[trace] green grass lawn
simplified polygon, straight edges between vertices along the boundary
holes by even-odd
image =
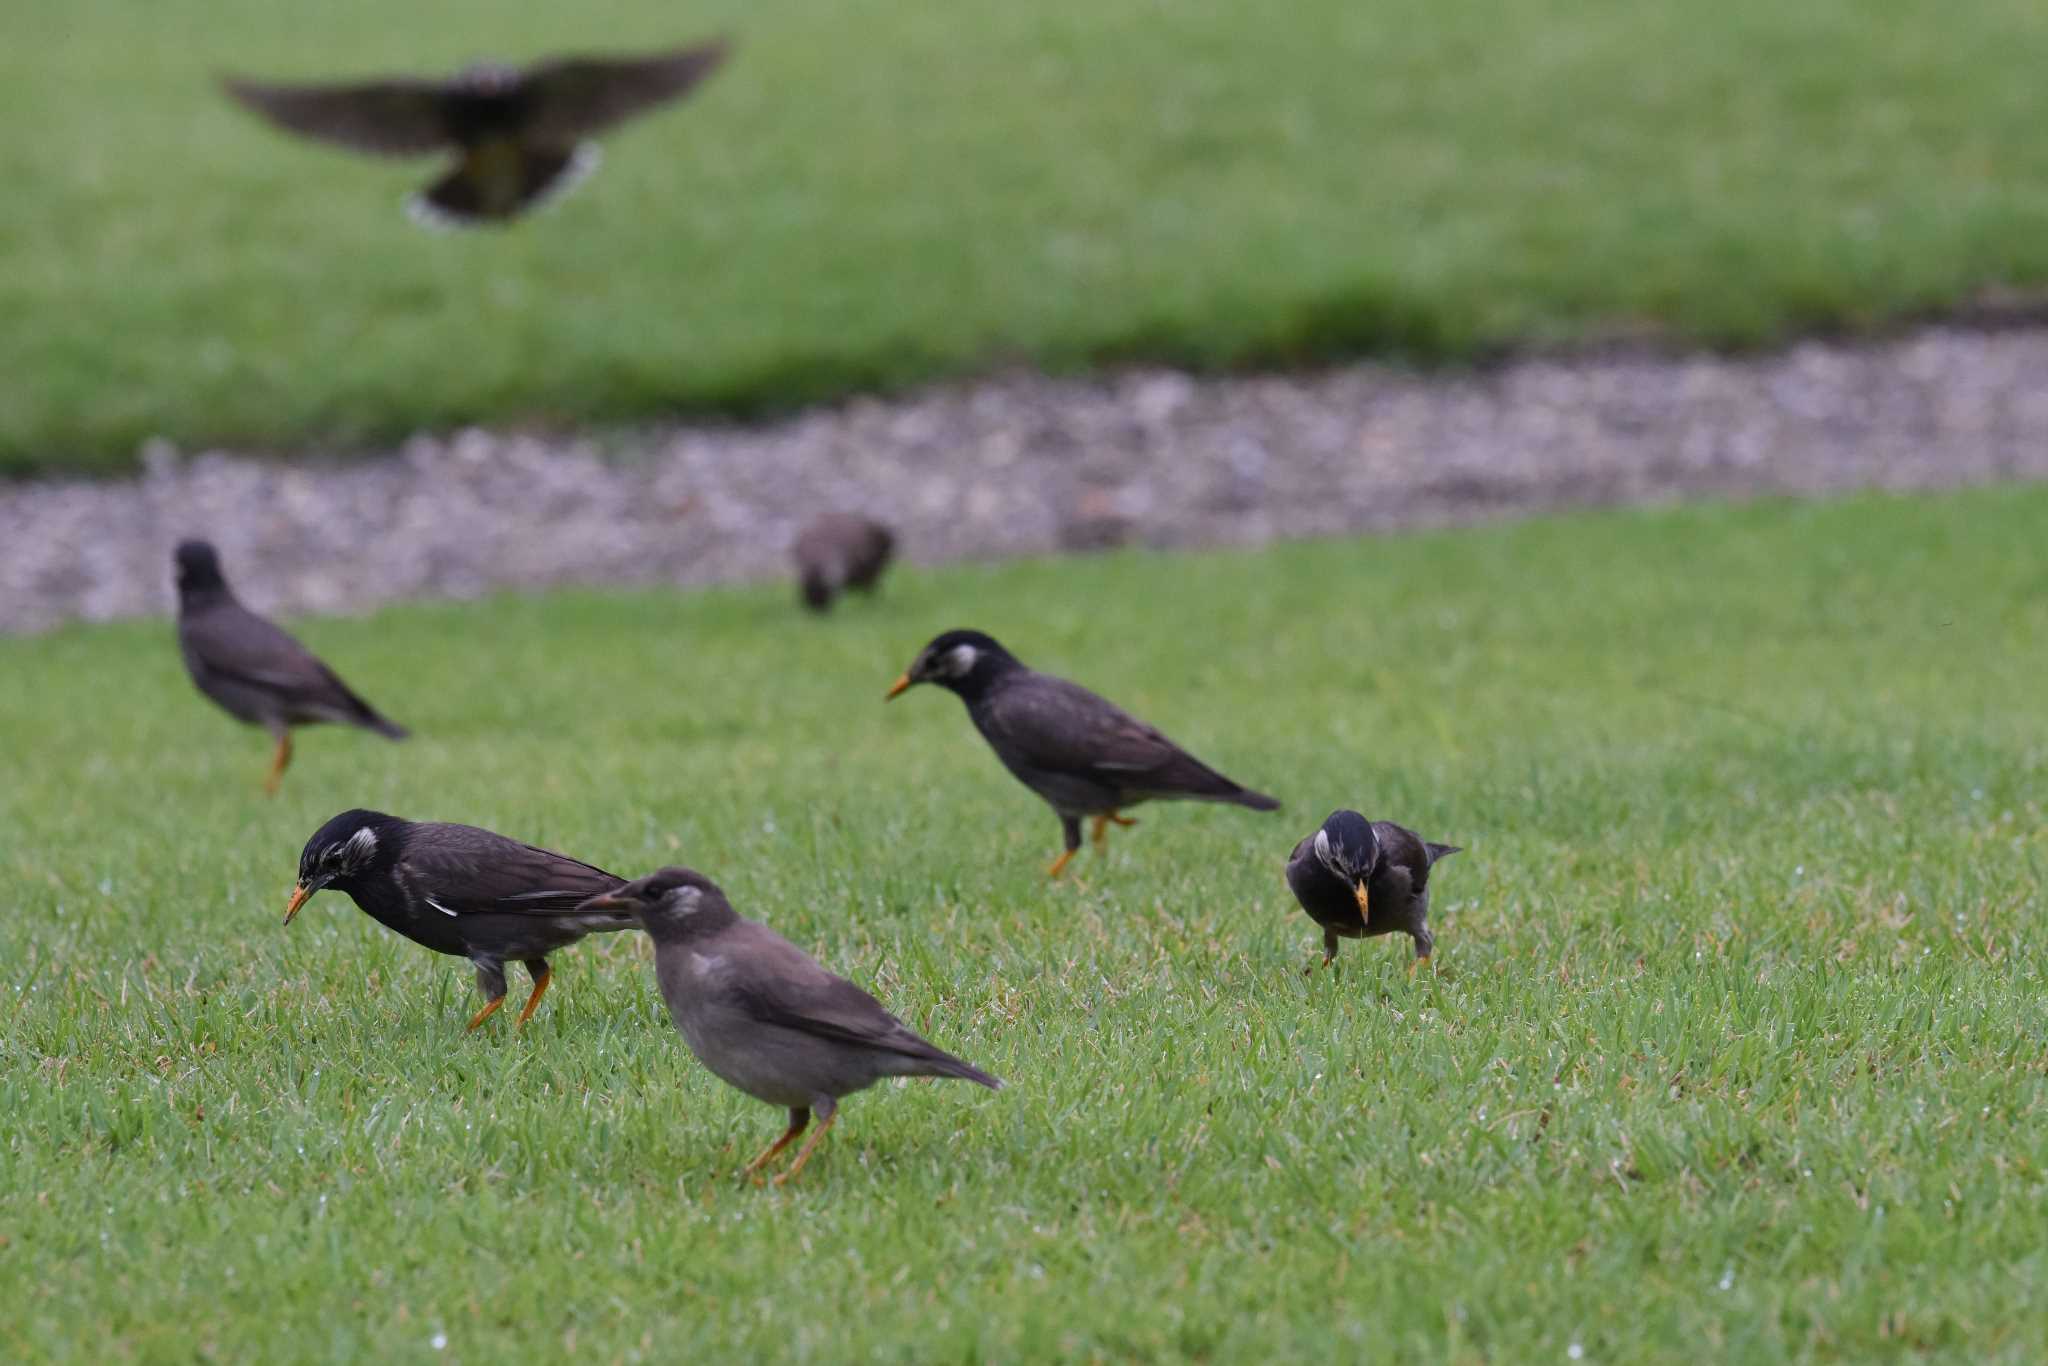
[[[262,0],[67,0],[14,7],[0,67],[0,469],[126,466],[141,438],[340,445],[457,420],[614,420],[680,409],[750,410],[1020,360],[1057,367],[1135,356],[1209,365],[1369,352],[1446,359],[1626,325],[1729,343],[1945,305],[1986,284],[2048,285],[2048,138],[2041,137],[2048,9],[2035,1],[1562,1],[1303,0],[1280,11],[1221,0],[1042,0],[1035,4],[715,0],[683,10],[646,0],[510,8],[493,0],[293,6]],[[273,132],[216,94],[216,71],[303,78],[452,68],[478,56],[671,44],[718,31],[737,37],[736,59],[691,102],[614,136],[598,179],[512,233],[427,236],[396,205],[432,168],[335,152]]]
[[[160,621],[0,642],[0,946],[11,1002],[0,1015],[0,1344],[11,1358],[515,1360],[1167,1358],[1520,1361],[2042,1359],[2048,1121],[2041,904],[2048,721],[2048,490],[1593,515],[1499,529],[1195,556],[1138,555],[898,575],[882,599],[809,621],[780,589],[502,599],[304,623],[303,632],[418,738],[308,732],[281,799],[257,795],[267,747],[191,694]],[[591,940],[556,959],[558,984],[523,1037],[505,1013],[469,1037],[470,972],[387,934],[335,893],[279,926],[303,838],[350,804],[486,824],[635,874],[681,860],[1011,1088],[894,1084],[854,1097],[800,1184],[778,1193],[731,1178],[782,1119],[704,1073],[666,1022],[640,935]],[[882,689],[930,633],[968,621],[1129,704],[1232,774],[1282,796],[1284,813],[1157,805],[1061,886],[1042,879],[1056,821],[996,766],[953,698],[925,689],[884,707]],[[1439,977],[1408,978],[1404,943],[1346,944],[1339,972],[1302,977],[1319,941],[1280,881],[1290,844],[1345,803],[1468,847],[1438,871]]]

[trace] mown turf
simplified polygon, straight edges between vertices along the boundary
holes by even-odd
[[[2040,136],[2039,74],[2048,67],[2048,8],[2032,1],[1744,1],[1302,0],[1279,11],[1220,0],[714,2],[682,9],[645,0],[509,8],[492,0],[284,7],[264,0],[69,0],[14,8],[0,60],[0,287],[0,469],[127,465],[143,437],[332,446],[457,421],[616,419],[683,408],[754,409],[1021,359],[1055,367],[1134,356],[1210,365],[1372,352],[1439,358],[1647,323],[1707,341],[1744,341],[1948,304],[1986,283],[2048,284],[2048,140]],[[512,233],[423,235],[396,208],[431,168],[334,152],[275,133],[216,94],[215,71],[302,78],[453,67],[473,58],[680,42],[720,30],[737,38],[736,59],[693,100],[613,137],[598,179]]]
[[[191,695],[162,622],[0,642],[0,879],[11,1004],[0,1014],[0,1344],[16,1358],[509,1360],[1178,1358],[1400,1360],[2041,1360],[2048,1129],[2041,907],[2048,677],[2048,490],[1591,516],[1503,529],[1198,556],[1140,556],[899,574],[882,600],[809,621],[782,590],[495,600],[304,623],[303,632],[418,737],[310,733],[281,799],[256,795],[266,747]],[[331,893],[279,927],[300,844],[320,820],[355,803],[486,824],[634,873],[681,859],[1011,1087],[888,1085],[854,1098],[801,1185],[777,1193],[731,1179],[780,1118],[709,1078],[666,1023],[638,935],[591,941],[559,958],[557,987],[523,1037],[504,1016],[467,1038],[468,970],[397,940]],[[1057,825],[990,757],[951,697],[925,689],[884,707],[882,688],[929,633],[969,621],[1126,702],[1288,809],[1154,808],[1063,886],[1041,879]],[[1344,802],[1468,847],[1439,871],[1440,977],[1410,981],[1398,943],[1347,944],[1339,972],[1302,977],[1318,943],[1279,879],[1291,842]]]

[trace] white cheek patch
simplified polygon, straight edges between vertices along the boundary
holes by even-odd
[[[360,864],[368,860],[374,853],[377,847],[377,839],[373,830],[368,827],[363,827],[355,832],[343,847],[348,862],[352,864]]]
[[[1331,853],[1328,835],[1326,830],[1319,829],[1314,838],[1314,851],[1319,861],[1327,866],[1331,865]]]
[[[954,677],[963,677],[972,672],[978,660],[978,650],[971,644],[959,644],[947,652],[945,665],[948,675]]]
[[[700,907],[703,895],[699,889],[687,886],[679,888],[671,894],[671,900],[674,907],[679,913],[686,915],[695,913]]]

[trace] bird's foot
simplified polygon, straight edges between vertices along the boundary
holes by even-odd
[[[466,1030],[472,1032],[478,1028],[502,1006],[507,997],[501,995],[490,1000],[471,1018],[467,1025]]]
[[[1074,856],[1074,850],[1069,849],[1062,852],[1049,866],[1047,872],[1048,878],[1058,879]]]
[[[1411,961],[1408,971],[1411,978],[1415,976],[1420,968],[1425,964],[1429,964],[1433,977],[1437,971],[1433,958],[1428,955],[1421,955]]]

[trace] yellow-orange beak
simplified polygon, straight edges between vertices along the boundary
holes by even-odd
[[[912,686],[913,681],[907,672],[900,676],[891,686],[885,695],[885,701],[892,700]]]
[[[303,884],[297,884],[290,895],[285,910],[283,924],[289,925],[302,906],[314,893],[314,889],[310,889]]]
[[[1360,880],[1356,885],[1354,890],[1357,903],[1362,919],[1369,921],[1369,905],[1368,886],[1364,880]]]

